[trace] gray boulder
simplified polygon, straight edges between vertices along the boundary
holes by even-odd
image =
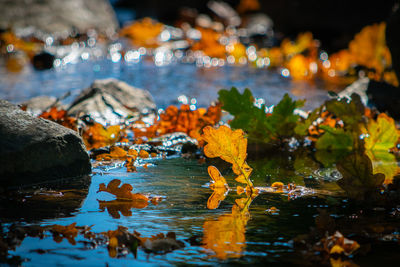
[[[2,0],[0,3],[0,28],[4,29],[11,28],[19,35],[28,35],[33,33],[46,35],[50,34],[57,37],[67,37],[71,32],[76,31],[83,33],[90,29],[95,29],[100,32],[108,35],[115,33],[118,28],[118,23],[113,10],[111,6],[107,0],[17,0]]]
[[[150,93],[146,90],[133,87],[124,82],[114,79],[105,79],[103,80],[97,80],[88,88],[82,91],[80,95],[74,100],[68,110],[68,114],[72,116],[89,115],[96,121],[104,125],[108,124],[113,125],[121,123],[126,118],[131,117],[134,119],[142,115],[147,115],[155,112],[156,106]]]
[[[0,100],[0,186],[32,184],[34,183],[64,178],[86,175],[91,172],[91,166],[88,154],[81,138],[76,132],[53,122],[43,119],[36,118],[21,110],[16,106],[4,100]]]

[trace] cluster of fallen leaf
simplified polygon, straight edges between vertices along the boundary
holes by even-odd
[[[109,149],[94,153],[95,159],[99,161],[108,161],[114,159],[121,160],[125,160],[125,165],[128,171],[132,172],[136,170],[136,159],[140,159],[159,156],[155,153],[141,149],[132,149],[130,145],[137,144],[142,144],[157,137],[170,133],[182,132],[187,134],[191,137],[197,139],[200,145],[204,144],[200,136],[202,129],[207,126],[217,124],[221,118],[221,109],[220,105],[211,105],[206,109],[202,108],[191,110],[189,105],[181,105],[181,107],[169,106],[152,125],[148,125],[141,121],[135,121],[128,125],[113,125],[106,127],[98,123],[86,124],[82,121],[76,118],[68,116],[67,111],[53,107],[48,111],[43,112],[39,117],[56,122],[64,126],[78,131],[81,135],[88,150],[98,149],[106,147]],[[127,139],[128,132],[132,133],[133,138]],[[116,147],[116,142],[125,144]]]
[[[77,245],[77,238],[85,240],[83,242],[93,248],[107,245],[107,249],[110,257],[119,257],[126,256],[130,251],[136,257],[138,247],[142,247],[146,253],[164,254],[183,247],[186,245],[181,241],[177,240],[174,232],[170,232],[165,235],[162,233],[149,237],[142,237],[141,234],[135,231],[131,232],[126,227],[120,226],[115,230],[110,230],[106,232],[96,233],[91,230],[92,226],[77,226],[75,222],[69,225],[65,225],[31,226],[13,226],[9,228],[7,233],[0,232],[0,261],[13,263],[8,256],[8,250],[14,250],[27,237],[36,237],[42,239],[49,236],[48,234],[52,235],[53,239],[56,243],[60,243],[65,239],[72,245]],[[45,253],[46,250],[38,249],[38,253]],[[13,260],[18,262],[18,258]]]

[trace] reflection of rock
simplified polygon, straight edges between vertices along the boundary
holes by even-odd
[[[76,132],[50,121],[33,117],[32,116],[6,101],[0,99],[0,184],[19,185],[76,176],[85,175],[91,173],[91,167],[88,155],[86,151],[82,140]]]
[[[82,91],[80,95],[77,97],[68,110],[68,114],[73,115],[81,115],[79,114],[90,115],[95,120],[100,123],[113,125],[117,124],[127,117],[138,117],[142,114],[153,113],[156,107],[151,95],[148,91],[133,87],[124,82],[114,79],[105,79],[103,80],[97,80],[88,88]]]
[[[114,33],[118,27],[117,21],[114,13],[108,1],[102,0],[40,0],[20,1],[6,0],[0,2],[0,28],[5,29],[10,27],[18,34],[25,35],[35,33],[53,34],[65,37],[72,33],[77,31],[83,33],[90,29],[95,29],[103,33]]]
[[[28,222],[45,219],[49,219],[61,217],[67,217],[78,210],[81,206],[87,195],[91,179],[90,176],[84,176],[71,179],[58,180],[44,184],[41,184],[41,188],[53,188],[49,191],[44,189],[36,190],[31,189],[21,190],[17,192],[9,191],[1,194],[0,199],[0,214],[1,220],[8,221],[22,220]]]

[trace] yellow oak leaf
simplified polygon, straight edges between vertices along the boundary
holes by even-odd
[[[244,163],[242,166],[242,172],[239,176],[235,178],[236,181],[240,183],[244,183],[249,185],[251,187],[253,186],[252,182],[247,178],[251,176],[250,175],[253,169],[245,162]]]
[[[395,146],[399,137],[399,134],[397,130],[393,119],[384,113],[380,113],[376,121],[371,119],[368,124],[366,128],[362,129],[363,133],[368,136],[364,138],[366,150],[372,150],[376,151],[379,150],[383,151],[387,151]]]
[[[240,175],[242,166],[245,162],[247,155],[247,140],[244,136],[244,132],[240,129],[233,131],[228,127],[223,125],[216,129],[210,126],[204,127],[202,138],[208,143],[204,148],[204,152],[206,156],[212,158],[219,157],[224,160],[232,164],[232,168],[235,174]]]
[[[210,188],[214,189],[215,188],[225,188],[227,187],[227,183],[225,179],[221,174],[217,168],[213,166],[209,166],[208,169],[209,176],[210,176],[212,180],[212,185],[211,183]]]

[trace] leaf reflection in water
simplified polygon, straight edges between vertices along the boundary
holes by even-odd
[[[105,201],[98,200],[99,204],[99,208],[102,212],[103,211],[107,208],[107,211],[113,219],[119,219],[120,217],[120,213],[124,216],[128,217],[133,215],[131,209],[133,208],[140,209],[144,208],[148,206],[148,202],[142,201],[123,201],[119,200]]]
[[[237,199],[230,214],[223,214],[216,220],[206,220],[203,226],[203,248],[210,250],[215,254],[211,256],[223,260],[229,258],[236,258],[240,257],[246,246],[245,242],[246,242],[245,232],[247,223],[250,218],[250,214],[248,209],[255,196],[254,195],[249,197]]]

